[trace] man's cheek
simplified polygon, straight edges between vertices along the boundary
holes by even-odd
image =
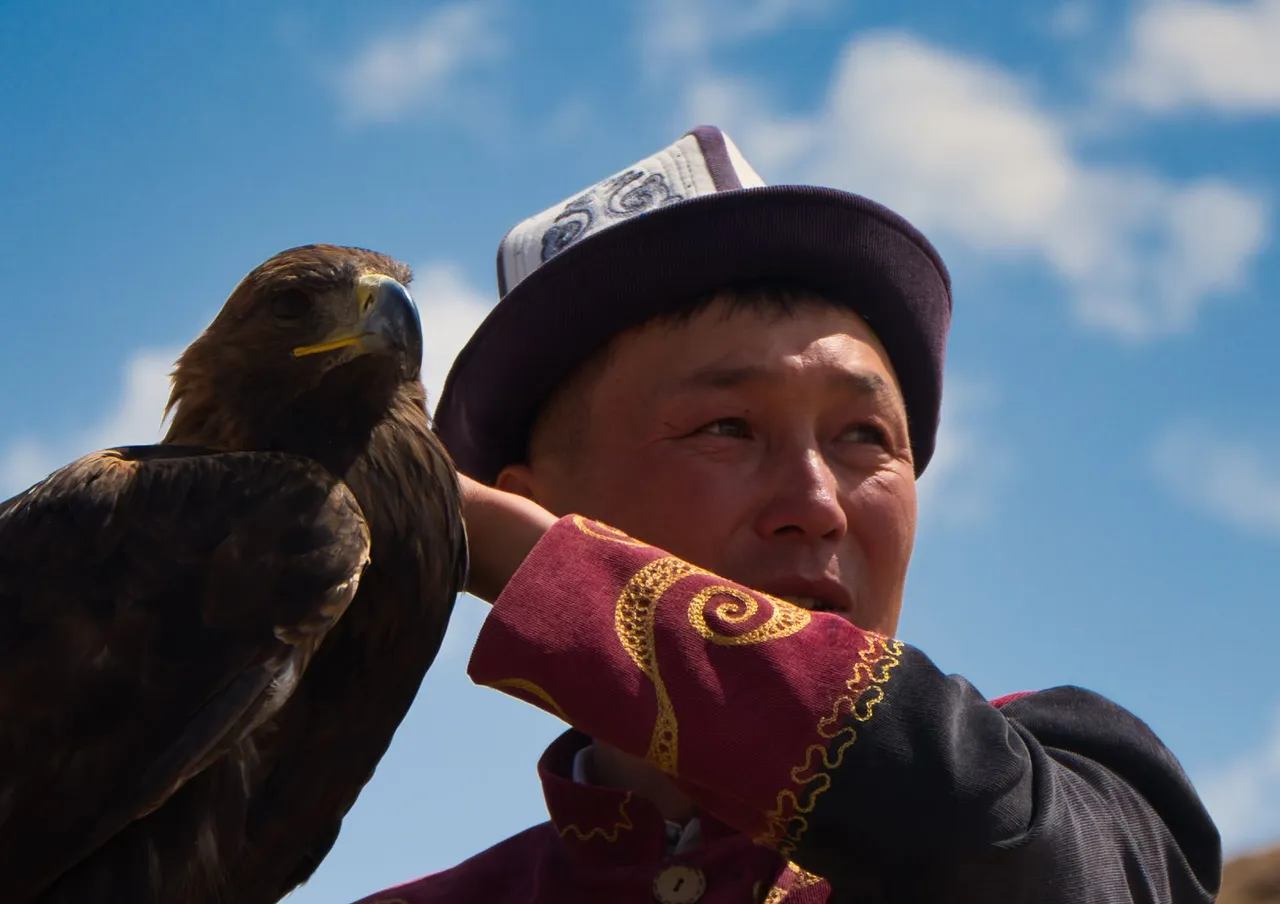
[[[849,512],[850,526],[863,548],[878,591],[889,589],[884,585],[903,582],[914,542],[915,524],[914,497],[906,499],[890,494],[878,494],[864,499]]]
[[[862,482],[850,496],[848,505],[853,511],[851,519],[874,525],[876,534],[897,537],[909,546],[914,535],[917,513],[917,504],[915,484],[911,478],[892,472],[885,472],[873,476]]]

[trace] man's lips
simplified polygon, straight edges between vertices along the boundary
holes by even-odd
[[[781,579],[761,582],[755,585],[764,592],[768,594],[812,611],[829,611],[848,616],[852,614],[853,606],[852,596],[848,589],[840,582],[827,578],[814,579],[794,578]]]

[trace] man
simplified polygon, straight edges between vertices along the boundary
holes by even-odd
[[[657,154],[512,229],[499,248],[500,301],[456,361],[437,409],[439,431],[464,474],[474,593],[494,603],[468,666],[472,679],[538,705],[574,726],[546,751],[539,766],[551,819],[448,870],[367,899],[386,902],[707,902],[1211,902],[1221,869],[1218,834],[1176,760],[1140,720],[1099,696],[1070,686],[988,702],[962,678],[942,674],[923,653],[894,639],[916,521],[915,483],[934,451],[951,296],[947,270],[929,242],[899,216],[860,197],[826,189],[763,185],[725,134],[703,126]]]

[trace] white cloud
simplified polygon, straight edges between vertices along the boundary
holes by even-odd
[[[666,75],[672,67],[698,61],[715,47],[729,45],[778,30],[784,26],[824,12],[831,6],[831,0],[646,0],[639,7],[641,30],[640,48],[644,64],[651,75]]]
[[[1234,113],[1280,113],[1280,0],[1222,3],[1205,0],[1157,0],[1147,3],[1131,21],[1125,60],[1114,77],[1113,89],[1120,98],[1155,112],[1167,112],[1182,108],[1208,108]]]
[[[151,443],[159,440],[163,433],[162,414],[169,395],[169,374],[179,353],[179,349],[144,349],[135,353],[125,364],[122,390],[117,404],[98,421],[77,434],[54,441],[25,436],[12,442],[6,450],[0,450],[0,498],[8,498],[83,454],[113,446]]]
[[[1196,782],[1197,789],[1219,829],[1225,853],[1230,856],[1264,843],[1273,842],[1280,833],[1280,710],[1272,721],[1268,734],[1256,748],[1244,753],[1220,769],[1205,776]]]
[[[724,128],[749,158],[751,164],[767,181],[778,182],[784,178],[802,177],[803,162],[823,137],[824,123],[820,117],[781,113],[762,89],[743,80],[704,70],[687,79],[681,121],[685,123],[705,123]]]
[[[434,8],[416,27],[375,39],[340,70],[338,87],[349,116],[357,122],[394,122],[413,111],[441,106],[458,86],[460,75],[496,58],[501,53],[502,43],[494,28],[494,7],[486,0],[463,0]]]
[[[1039,106],[1020,81],[999,66],[944,50],[902,33],[867,33],[850,40],[837,62],[823,107],[809,115],[779,115],[768,97],[747,82],[703,73],[688,90],[686,119],[716,122],[726,127],[769,181],[800,180],[842,187],[889,205],[937,240],[951,239],[984,254],[1027,256],[1047,264],[1068,290],[1076,317],[1087,326],[1135,340],[1190,329],[1201,306],[1216,294],[1240,287],[1267,233],[1267,207],[1261,199],[1224,180],[1209,178],[1176,184],[1145,171],[1087,163],[1076,154],[1065,126]]]
[[[964,525],[983,520],[990,512],[992,503],[1001,485],[1012,476],[1015,460],[1012,449],[997,438],[1002,434],[991,427],[991,414],[998,398],[991,385],[951,374],[947,374],[941,418],[934,455],[918,486],[920,519],[923,525],[937,523]]]
[[[1183,502],[1221,521],[1246,532],[1280,540],[1280,465],[1280,444],[1269,450],[1201,424],[1183,424],[1170,428],[1153,446],[1149,460],[1154,474]]]
[[[496,297],[486,296],[467,281],[457,266],[451,262],[435,261],[415,271],[411,290],[421,315],[424,338],[422,377],[427,390],[429,406],[433,409],[454,359],[496,301]]]
[[[1079,38],[1089,33],[1093,28],[1096,16],[1093,6],[1084,0],[1065,0],[1051,12],[1048,22],[1050,32],[1057,37],[1065,39]]]

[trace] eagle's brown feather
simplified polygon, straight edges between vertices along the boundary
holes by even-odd
[[[311,874],[390,742],[438,649],[467,565],[456,474],[431,429],[416,359],[383,355],[294,357],[289,351],[329,333],[357,279],[376,272],[408,284],[408,268],[373,251],[310,245],[278,255],[243,279],[208,329],[183,354],[174,373],[173,422],[164,444],[96,453],[73,463],[0,507],[0,866],[7,901],[51,904],[130,900],[141,904],[274,902]],[[276,299],[297,288],[312,302],[303,317],[275,317]]]

